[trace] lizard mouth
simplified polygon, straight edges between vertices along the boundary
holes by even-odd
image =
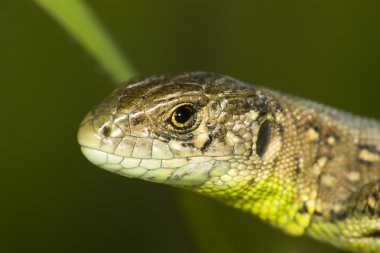
[[[215,160],[204,161],[197,163],[190,163],[187,158],[179,159],[168,159],[164,160],[154,159],[144,159],[128,157],[124,157],[109,153],[82,145],[81,150],[85,157],[92,163],[108,171],[132,178],[140,178],[149,181],[176,185],[193,186],[202,184],[210,178],[209,172],[212,170]]]
[[[140,177],[144,179],[152,173],[148,173],[149,170],[157,169],[161,168],[158,166],[145,168],[140,165],[143,159],[133,158],[129,158],[116,155],[105,152],[97,149],[91,148],[85,146],[81,146],[81,150],[85,157],[92,163],[106,170],[116,173],[121,174],[125,176],[133,178]]]
[[[164,148],[155,152],[150,152],[150,155],[144,154],[143,146],[139,146],[139,143],[155,143],[159,140],[152,140],[148,139],[139,141],[136,139],[133,145],[122,145],[126,138],[130,140],[134,137],[128,136],[121,138],[115,143],[110,140],[106,140],[96,132],[92,126],[88,124],[82,124],[79,129],[77,137],[83,154],[91,163],[111,172],[132,178],[139,178],[150,181],[169,184],[187,186],[193,186],[202,184],[210,178],[210,174],[216,162],[212,157],[176,157],[170,156],[165,152]],[[162,143],[156,145],[153,151],[159,147],[164,147]],[[135,152],[136,148],[140,152]]]

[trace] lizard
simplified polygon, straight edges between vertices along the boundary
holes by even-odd
[[[125,82],[113,91],[111,95],[89,112],[80,124],[77,137],[82,152],[87,159],[99,167],[124,176],[181,187],[215,198],[231,206],[253,214],[291,235],[307,235],[345,250],[356,252],[380,252],[380,122],[355,115],[314,102],[257,85],[251,85],[228,76],[204,72],[188,72],[175,75],[163,75],[136,77]]]

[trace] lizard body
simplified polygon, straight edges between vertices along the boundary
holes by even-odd
[[[102,103],[91,110],[82,122],[78,134],[78,139],[84,154],[91,162],[103,168],[122,175],[187,188],[218,199],[232,206],[254,214],[292,235],[306,234],[344,249],[360,252],[380,252],[380,122],[352,115],[323,105],[258,86],[249,85],[229,77],[201,72],[194,72],[171,76],[153,76],[131,79],[118,88]]]

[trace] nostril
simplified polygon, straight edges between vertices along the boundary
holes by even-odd
[[[97,132],[98,136],[104,139],[116,138],[120,138],[123,137],[123,133],[119,127],[114,124],[110,123],[107,123],[100,127],[99,127]]]
[[[101,134],[105,137],[109,137],[111,133],[111,128],[106,126],[102,128]]]

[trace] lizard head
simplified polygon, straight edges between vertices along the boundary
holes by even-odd
[[[265,159],[272,159],[275,152],[267,150],[272,135],[269,112],[270,102],[252,87],[229,77],[201,72],[196,72],[171,76],[153,76],[131,79],[118,88],[103,102],[92,109],[83,120],[78,131],[78,138],[83,154],[93,163],[105,169],[125,176],[174,185],[200,189],[206,193],[208,188],[218,185],[226,187],[230,184],[245,186],[260,172],[254,168]]]

